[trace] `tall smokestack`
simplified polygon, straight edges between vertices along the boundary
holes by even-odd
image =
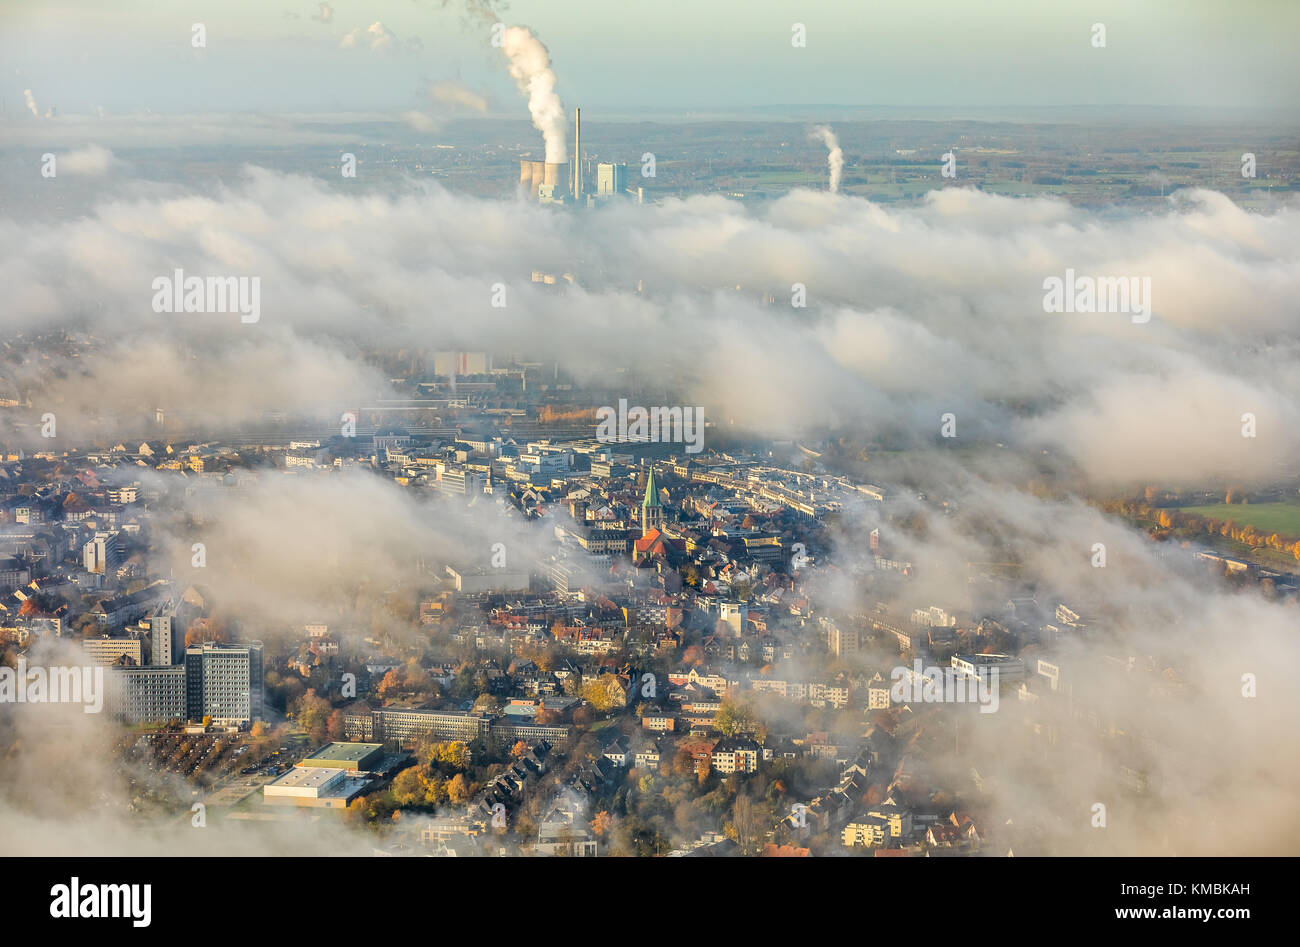
[[[582,173],[580,135],[580,108],[575,108],[575,146],[573,158],[573,186],[572,191],[575,203],[581,200],[582,193]]]

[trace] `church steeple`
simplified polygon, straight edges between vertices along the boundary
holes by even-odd
[[[663,517],[663,509],[655,483],[654,470],[651,466],[648,472],[645,494],[641,509],[640,520],[643,533],[653,529],[661,528]]]
[[[649,467],[646,488],[643,506],[661,507],[661,504],[655,483],[654,474],[654,467]]]

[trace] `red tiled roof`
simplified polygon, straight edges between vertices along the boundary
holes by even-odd
[[[807,848],[801,848],[791,845],[779,846],[773,843],[766,844],[762,853],[762,857],[810,857],[810,850]]]

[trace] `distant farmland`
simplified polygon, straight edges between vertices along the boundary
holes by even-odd
[[[1277,533],[1289,537],[1300,537],[1300,502],[1271,502],[1251,504],[1218,504],[1203,506],[1181,507],[1179,512],[1222,520],[1232,520],[1241,526],[1250,525],[1265,533]]]

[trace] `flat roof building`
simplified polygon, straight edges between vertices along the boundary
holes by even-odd
[[[294,767],[287,773],[263,787],[264,803],[270,805],[289,805],[307,807],[344,808],[365,789],[368,780],[359,778],[343,769],[322,767]]]
[[[439,711],[417,708],[393,708],[373,709],[361,702],[344,709],[345,734],[350,738],[371,741],[392,742],[403,745],[412,745],[424,739],[471,742],[487,737],[491,724],[491,718],[458,711]]]
[[[96,665],[109,666],[120,664],[139,665],[143,663],[142,641],[138,638],[123,636],[104,636],[83,639],[81,644],[90,660]]]
[[[951,659],[951,666],[958,672],[968,677],[985,677],[991,669],[997,669],[1000,679],[1021,680],[1025,673],[1024,663],[1018,658],[1005,654],[954,654]]]
[[[298,767],[315,768],[338,769],[352,773],[373,771],[384,758],[383,745],[378,743],[344,742],[333,742],[316,750],[297,764]]]

